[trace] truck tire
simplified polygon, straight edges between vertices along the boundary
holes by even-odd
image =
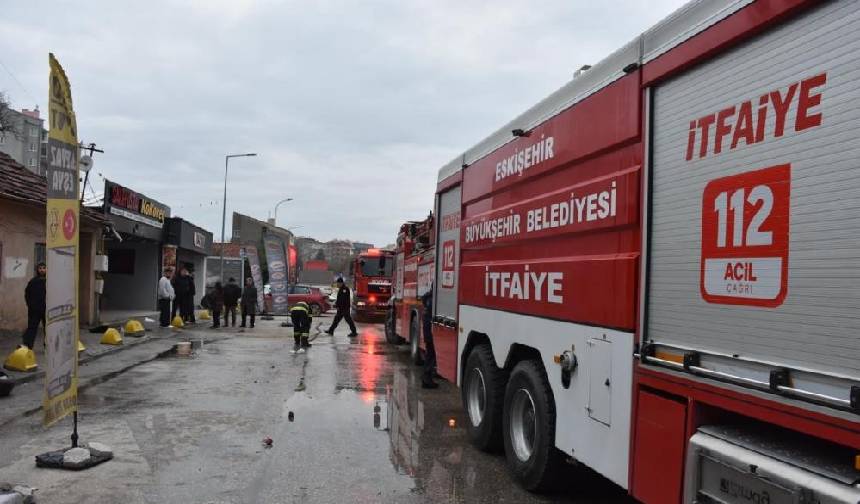
[[[387,314],[385,324],[384,326],[386,342],[390,344],[395,345],[402,343],[402,339],[396,333],[396,318],[394,310],[389,310]]]
[[[555,447],[556,412],[552,393],[541,364],[535,360],[526,360],[517,364],[511,373],[504,395],[503,436],[506,456],[509,467],[524,488],[534,492],[546,491],[553,487],[561,462],[560,454]]]
[[[315,303],[311,303],[309,306],[311,313],[312,317],[317,317],[321,315],[322,311],[321,307],[319,304]]]
[[[501,445],[502,437],[502,412],[504,401],[505,384],[507,380],[507,375],[504,369],[497,368],[490,346],[486,344],[481,344],[472,349],[466,361],[466,365],[463,370],[463,381],[461,391],[462,404],[468,418],[467,429],[470,440],[474,446],[485,451],[498,451]]]
[[[414,315],[411,317],[409,339],[410,337],[410,358],[415,366],[419,366],[423,365],[423,360],[421,355],[420,342],[421,329],[418,317]]]

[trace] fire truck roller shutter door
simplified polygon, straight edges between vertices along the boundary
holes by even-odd
[[[860,178],[857,171],[860,88],[860,2],[829,2],[655,88],[653,103],[652,183],[647,338],[656,342],[709,353],[742,357],[729,362],[712,357],[707,366],[735,366],[731,374],[767,381],[769,363],[810,372],[794,375],[794,387],[847,398],[848,383],[860,381],[860,288]]]
[[[457,186],[438,195],[438,209],[437,218],[438,238],[436,242],[436,258],[434,290],[434,315],[452,320],[457,320],[457,299],[459,259],[461,187]]]

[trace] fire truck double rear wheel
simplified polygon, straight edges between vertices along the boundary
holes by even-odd
[[[490,451],[495,451],[501,446],[502,430],[502,409],[504,398],[506,375],[505,371],[497,367],[489,345],[478,345],[469,354],[463,374],[463,381],[461,392],[463,406],[469,417],[467,429],[471,442],[481,450]]]
[[[543,491],[551,488],[556,479],[556,475],[561,459],[554,440],[556,417],[554,403],[551,390],[547,382],[544,369],[538,361],[526,360],[517,364],[511,373],[504,396],[503,435],[505,451],[509,467],[525,488],[531,491]]]

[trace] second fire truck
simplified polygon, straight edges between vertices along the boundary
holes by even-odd
[[[443,167],[437,184],[433,328],[440,373],[460,386],[470,439],[485,450],[503,447],[509,467],[526,489],[545,489],[565,459],[590,467],[645,503],[860,503],[860,176],[860,1],[762,0],[692,1]]]

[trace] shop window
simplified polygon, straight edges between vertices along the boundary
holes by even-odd
[[[135,258],[135,250],[126,249],[108,250],[108,272],[114,274],[123,274],[132,275],[134,274]]]

